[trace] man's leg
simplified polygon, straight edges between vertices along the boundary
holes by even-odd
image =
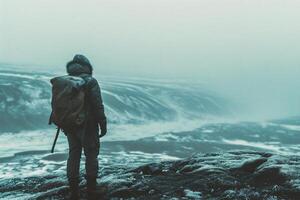
[[[85,168],[86,166],[86,173],[87,185],[88,195],[91,196],[92,196],[93,191],[96,189],[96,179],[98,175],[98,168],[99,168],[98,164],[98,160],[99,148],[100,144],[98,136],[93,137],[91,136],[87,136],[85,141],[84,152],[86,159]],[[92,199],[94,198],[89,198]]]
[[[82,147],[81,142],[76,133],[69,133],[67,135],[69,147],[69,156],[67,162],[67,175],[69,183],[71,194],[71,199],[78,199],[79,193],[78,187],[79,181],[80,157],[81,158]]]
[[[94,147],[96,148],[85,148],[84,151],[86,159],[85,168],[86,166],[86,176],[89,177],[95,177],[95,179],[98,175],[98,170],[99,166],[98,165],[98,159],[99,147]]]

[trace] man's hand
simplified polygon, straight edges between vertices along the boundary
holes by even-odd
[[[106,135],[107,131],[105,128],[105,130],[101,129],[101,133],[99,137],[101,138],[102,137]]]
[[[104,120],[99,123],[101,131],[101,133],[99,137],[101,138],[102,137],[106,135],[107,131],[107,124],[106,119]]]

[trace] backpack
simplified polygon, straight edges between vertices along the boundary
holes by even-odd
[[[86,81],[83,78],[75,76],[66,75],[64,76],[56,77],[50,80],[52,87],[52,97],[51,104],[52,110],[51,115],[49,120],[49,124],[53,123],[63,130],[66,131],[78,127],[82,126],[86,120],[85,120],[87,115],[85,107],[85,85]]]

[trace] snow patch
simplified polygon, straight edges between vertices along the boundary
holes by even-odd
[[[185,192],[185,196],[192,199],[197,199],[198,200],[202,199],[202,193],[200,192],[194,191],[187,189],[185,189],[184,192]]]

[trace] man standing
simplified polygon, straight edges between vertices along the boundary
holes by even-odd
[[[75,55],[73,59],[67,63],[66,67],[67,73],[71,76],[75,76],[80,77],[85,80],[85,103],[87,114],[85,120],[84,126],[70,130],[64,131],[68,139],[69,149],[69,155],[67,163],[67,175],[71,193],[70,198],[75,200],[79,198],[79,174],[81,154],[83,149],[86,160],[85,164],[87,185],[88,198],[91,199],[96,188],[96,180],[98,172],[98,158],[100,142],[99,138],[105,135],[107,131],[106,126],[106,118],[99,85],[96,79],[92,76],[93,68],[88,59],[82,55]],[[99,136],[99,125],[101,129],[101,133]]]

